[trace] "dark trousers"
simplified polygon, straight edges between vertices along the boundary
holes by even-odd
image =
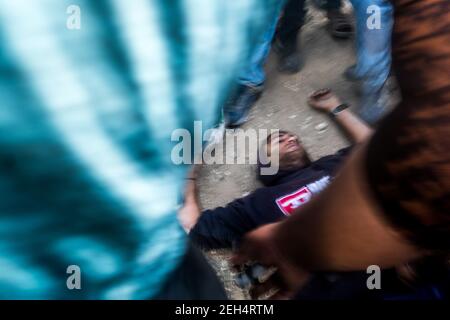
[[[438,275],[434,275],[435,279],[427,279],[413,286],[407,285],[399,279],[397,274],[394,269],[383,270],[381,274],[381,289],[368,290],[366,282],[369,276],[365,271],[346,272],[334,273],[321,273],[314,275],[310,281],[296,294],[294,300],[449,300],[450,274],[446,268],[441,266],[440,270],[432,271]]]
[[[297,48],[297,35],[301,27],[303,26],[306,13],[305,4],[305,0],[288,0],[286,5],[281,19],[278,25],[276,36],[283,46],[287,48]],[[326,0],[322,6],[320,3],[320,8],[327,10],[335,10],[341,8],[341,0]]]
[[[161,300],[223,300],[227,299],[223,286],[212,267],[209,264],[201,251],[189,244],[188,249],[182,262],[172,275],[158,295],[152,299]]]

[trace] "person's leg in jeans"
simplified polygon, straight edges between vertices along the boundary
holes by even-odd
[[[251,55],[249,63],[241,72],[238,81],[238,87],[230,102],[229,100],[224,108],[224,114],[225,122],[228,127],[233,127],[238,126],[247,121],[250,108],[259,98],[263,90],[263,86],[265,79],[264,65],[268,56],[278,20],[278,14],[272,22],[255,47]]]
[[[299,31],[303,25],[306,12],[305,7],[305,0],[289,0],[286,5],[284,12],[279,24],[276,36],[275,48],[280,57],[279,70],[288,73],[294,73],[299,71],[303,63],[298,44],[298,35]],[[345,15],[341,13],[341,0],[325,0],[321,1],[317,0],[313,3],[319,8],[327,11],[327,15],[329,19],[330,27],[329,29],[333,37],[343,38],[347,38],[352,34],[353,30],[349,18]]]
[[[299,71],[303,63],[301,58],[298,40],[298,35],[299,31],[303,25],[306,12],[305,9],[305,0],[289,0],[286,5],[284,12],[278,26],[276,35],[275,48],[279,56],[279,71],[289,73],[295,73]]]
[[[393,24],[393,10],[392,6],[388,0],[351,0],[354,9],[356,20],[356,41],[357,61],[356,65],[349,68],[346,72],[346,76],[351,79],[357,80],[358,79],[362,80],[362,99],[359,114],[364,120],[371,124],[376,123],[383,115],[386,108],[386,101],[383,101],[381,93],[385,83],[389,76],[391,68],[391,39]],[[368,20],[373,13],[367,9],[372,5],[376,5],[375,10],[380,10],[380,25],[378,29],[376,25],[369,29]]]
[[[265,79],[264,65],[268,55],[271,47],[271,43],[275,32],[278,20],[278,15],[272,22],[268,27],[266,31],[262,36],[260,40],[255,47],[251,55],[249,63],[241,72],[239,78],[239,84],[256,87],[260,86],[264,83]]]

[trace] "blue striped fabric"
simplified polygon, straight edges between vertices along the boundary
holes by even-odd
[[[0,0],[0,298],[16,299],[146,299],[156,294],[184,254],[186,237],[177,222],[175,210],[186,168],[174,166],[170,160],[172,131],[177,128],[193,129],[193,120],[203,120],[206,126],[213,125],[228,91],[254,42],[279,10],[281,0],[6,0]],[[70,264],[81,267],[81,290],[68,290],[66,269]],[[73,30],[66,28],[68,5],[77,5],[81,10],[81,28]]]

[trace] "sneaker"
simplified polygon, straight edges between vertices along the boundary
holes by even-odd
[[[334,38],[341,39],[346,39],[351,37],[353,33],[353,26],[349,17],[338,10],[331,10],[327,12],[327,16],[329,20],[328,29],[330,33]]]

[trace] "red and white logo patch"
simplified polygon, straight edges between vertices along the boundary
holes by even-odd
[[[302,188],[288,195],[278,198],[276,202],[281,211],[287,216],[289,216],[293,213],[295,209],[306,203],[311,199],[312,195],[311,191],[306,187],[302,187]]]

